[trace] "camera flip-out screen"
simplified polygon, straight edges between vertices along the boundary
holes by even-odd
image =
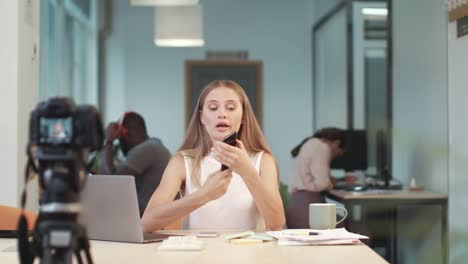
[[[71,143],[72,137],[72,117],[58,118],[54,118],[40,117],[40,142],[43,143],[61,144],[65,143],[66,144]]]

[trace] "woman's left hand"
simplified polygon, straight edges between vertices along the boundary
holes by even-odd
[[[213,146],[212,150],[215,155],[214,156],[217,160],[228,167],[233,171],[242,176],[248,175],[252,170],[255,171],[255,169],[251,163],[249,156],[243,144],[240,140],[236,140],[237,147],[231,146],[223,142],[215,142],[214,146]]]

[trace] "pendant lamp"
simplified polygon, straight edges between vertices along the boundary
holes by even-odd
[[[165,47],[199,47],[204,45],[203,32],[203,26],[202,5],[190,5],[188,6],[160,6],[155,8],[155,23],[154,42],[156,46]]]

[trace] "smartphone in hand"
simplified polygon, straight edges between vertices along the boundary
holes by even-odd
[[[234,131],[234,132],[224,138],[223,142],[227,144],[232,146],[236,146],[237,132]],[[226,165],[222,164],[221,169],[222,172],[228,168]]]

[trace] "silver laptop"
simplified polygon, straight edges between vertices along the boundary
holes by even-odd
[[[134,177],[127,175],[94,175],[88,176],[86,184],[81,196],[81,203],[83,208],[78,221],[87,228],[88,239],[127,242],[137,243],[158,242],[163,240],[170,236],[165,234],[143,233],[140,221],[140,217],[136,190]]]

